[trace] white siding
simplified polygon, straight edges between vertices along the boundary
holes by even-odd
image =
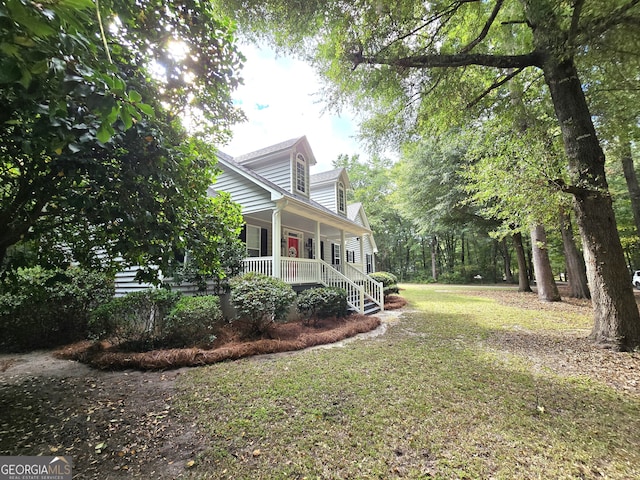
[[[254,172],[289,192],[292,192],[292,181],[291,177],[292,173],[291,161],[289,155],[285,159],[273,161],[266,164],[254,167],[250,167]]]
[[[351,219],[360,226],[364,226],[364,222],[362,216],[362,211],[360,210],[359,209],[358,213],[355,218]]]
[[[367,255],[371,255],[371,270],[369,273],[377,271],[376,264],[376,256],[373,249],[372,240],[370,236],[366,236],[365,239],[364,249],[365,255],[365,264],[362,270],[366,272],[366,263]]]
[[[326,208],[334,212],[337,212],[337,206],[336,185],[332,183],[332,184],[325,185],[320,187],[313,187],[311,194],[311,199],[317,202]]]
[[[115,274],[115,296],[118,297],[137,291],[144,290],[155,287],[151,284],[145,283],[140,283],[134,279],[139,267],[133,266]]]
[[[154,285],[149,283],[140,283],[134,279],[139,266],[132,266],[120,272],[116,273],[115,280],[115,297],[122,297],[129,293],[155,288],[158,288]],[[164,279],[170,286],[172,291],[178,291],[185,295],[194,295],[200,293],[196,284],[184,282],[179,285],[173,284],[170,279]],[[212,279],[207,282],[207,292],[212,294],[216,292],[218,287]]]
[[[215,183],[211,188],[216,191],[227,192],[231,194],[231,199],[242,206],[242,212],[247,213],[274,208],[270,193],[244,177],[232,171],[225,170],[222,165],[223,171],[217,178]]]
[[[355,261],[349,261],[349,263],[361,264],[363,260],[361,259],[360,252],[360,241],[363,239],[358,240],[352,237],[346,240],[346,248],[347,252],[355,252]]]

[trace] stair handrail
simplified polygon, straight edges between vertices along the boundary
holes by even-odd
[[[345,275],[352,280],[362,281],[365,289],[365,294],[382,310],[384,310],[384,290],[382,282],[378,282],[368,275],[352,265],[347,263],[341,266],[345,269]]]
[[[365,291],[364,286],[356,284],[353,280],[346,276],[329,264],[321,260],[320,262],[321,268],[321,280],[324,285],[342,288],[347,292],[347,302],[349,306],[361,313],[364,313],[365,297]]]

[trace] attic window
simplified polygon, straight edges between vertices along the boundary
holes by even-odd
[[[338,211],[341,213],[346,213],[346,208],[345,210],[346,205],[345,196],[345,190],[344,183],[340,182],[338,183],[337,192],[337,199]]]
[[[300,154],[296,155],[295,170],[295,182],[296,190],[300,193],[307,193],[306,184],[307,186],[307,171],[305,158]]]

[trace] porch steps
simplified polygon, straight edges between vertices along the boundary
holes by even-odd
[[[381,310],[380,306],[376,304],[373,300],[369,298],[365,298],[364,307],[364,315],[372,315],[381,311]],[[352,309],[349,310],[354,313],[358,313],[358,310],[352,308]]]

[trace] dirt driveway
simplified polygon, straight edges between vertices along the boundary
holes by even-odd
[[[177,379],[185,369],[166,372],[142,372],[134,371],[108,372],[96,371],[78,362],[54,359],[47,351],[21,355],[0,355],[0,455],[67,455],[74,458],[74,479],[112,479],[128,477],[155,478],[178,478],[185,472],[191,459],[206,447],[206,441],[187,418],[181,418],[172,406]]]

